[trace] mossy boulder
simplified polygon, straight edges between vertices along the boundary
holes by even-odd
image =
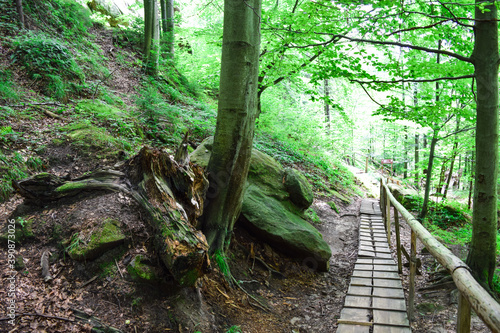
[[[395,198],[398,202],[403,203],[405,198],[408,197],[418,196],[418,192],[416,190],[412,189],[404,188],[400,185],[394,184],[390,183],[392,184],[388,184],[388,186],[391,192]]]
[[[90,241],[86,244],[74,237],[68,243],[67,250],[70,257],[75,260],[93,260],[100,256],[104,253],[120,245],[125,241],[126,237],[120,228],[118,220],[108,219],[103,222],[101,226],[91,233],[90,237]]]
[[[282,252],[292,256],[307,260],[308,266],[324,271],[328,270],[331,253],[330,247],[323,239],[321,234],[309,223],[302,218],[304,209],[308,207],[312,201],[312,192],[306,178],[297,171],[288,171],[288,175],[293,175],[294,181],[302,184],[292,184],[290,179],[288,189],[286,183],[287,171],[278,162],[268,155],[253,148],[246,188],[243,200],[241,215],[239,221],[243,226],[262,239]],[[208,138],[190,155],[191,161],[204,167],[208,166],[214,138]],[[298,195],[292,201],[291,188],[293,188],[293,192],[304,192]],[[304,187],[299,191],[296,187]]]
[[[275,198],[267,196],[256,185],[250,185],[245,192],[243,203],[241,220],[244,225],[256,235],[288,255],[295,256],[306,259],[311,268],[317,269],[321,271],[327,271],[329,268],[329,260],[332,254],[329,246],[323,239],[321,234],[312,225],[290,210],[287,204],[282,202]]]
[[[69,141],[79,149],[83,153],[89,155],[95,155],[99,158],[111,158],[116,157],[125,152],[129,152],[133,149],[130,143],[125,140],[119,139],[111,135],[108,131],[103,128],[97,127],[85,122],[78,122],[61,127],[61,131],[65,132]]]
[[[298,208],[306,210],[312,204],[314,197],[313,191],[311,186],[304,175],[297,170],[290,168],[285,168],[285,187],[290,196],[290,199]]]
[[[137,255],[130,263],[127,267],[127,270],[133,280],[140,282],[151,283],[159,282],[160,281],[158,268],[154,267],[150,261],[146,258],[141,255]]]

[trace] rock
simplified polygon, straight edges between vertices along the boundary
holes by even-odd
[[[399,185],[391,183],[392,184],[388,184],[388,186],[396,200],[403,204],[404,198],[411,196],[418,196],[418,192],[416,190],[412,189],[404,188]]]
[[[72,240],[68,241],[69,245],[67,245],[67,251],[70,257],[75,260],[92,260],[98,257],[107,251],[123,243],[126,237],[119,227],[119,222],[111,219],[106,219],[98,229],[92,232],[89,243],[85,244],[79,243],[82,241],[78,238],[73,237]]]
[[[140,282],[153,283],[160,281],[159,275],[160,273],[158,269],[152,265],[150,261],[145,258],[141,255],[137,255],[130,263],[127,267],[127,270],[133,280]]]
[[[309,267],[323,271],[329,270],[329,259],[331,256],[331,250],[329,246],[323,239],[321,234],[310,224],[289,210],[284,203],[275,198],[267,196],[263,193],[254,185],[250,185],[245,192],[242,208],[241,222],[254,234],[263,240],[278,248],[280,251],[292,256],[298,256],[306,259]]]
[[[291,324],[294,325],[298,323],[301,319],[302,318],[297,317],[293,317],[290,321]]]
[[[290,168],[285,168],[285,187],[290,196],[290,200],[299,208],[304,210],[308,208],[312,203],[314,198],[312,189],[305,176],[298,171],[294,169]]]
[[[323,239],[322,235],[309,223],[300,216],[305,206],[309,206],[312,201],[312,193],[305,177],[296,171],[286,171],[278,162],[268,155],[253,149],[251,159],[246,189],[243,200],[241,215],[239,221],[243,226],[281,252],[291,256],[296,256],[311,268],[325,271],[329,270],[329,259],[331,255],[331,250],[329,246]],[[213,138],[207,138],[190,156],[191,162],[207,167],[213,143]],[[283,180],[287,174],[296,179],[296,182],[301,184],[290,185],[290,187],[304,187],[303,191],[292,201],[291,196]]]

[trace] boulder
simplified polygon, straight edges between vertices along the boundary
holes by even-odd
[[[100,256],[104,253],[120,245],[125,241],[126,237],[120,229],[118,220],[108,219],[103,222],[103,224],[91,234],[90,241],[86,244],[81,242],[80,238],[76,237],[72,238],[72,240],[68,241],[67,251],[70,257],[75,260],[92,260]]]
[[[403,201],[405,197],[414,196],[418,196],[418,192],[416,190],[412,189],[403,188],[402,186],[395,184],[388,184],[388,186],[396,200],[398,200],[398,202],[403,203]]]
[[[302,218],[301,212],[312,203],[313,196],[311,188],[306,179],[300,172],[292,169],[285,170],[278,162],[268,155],[253,149],[239,223],[255,235],[275,248],[288,255],[301,258],[309,267],[326,272],[329,268],[329,259],[331,255],[331,250],[329,246],[323,239],[321,234],[309,223]],[[208,165],[213,144],[213,138],[207,138],[190,156],[190,161],[204,167]]]
[[[304,210],[308,208],[312,203],[314,198],[312,188],[307,180],[304,175],[297,170],[290,168],[285,168],[285,187],[290,196],[290,200],[298,207]]]

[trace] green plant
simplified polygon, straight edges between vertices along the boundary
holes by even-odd
[[[45,92],[49,96],[61,99],[69,92],[75,91],[75,86],[71,85],[72,81],[81,82],[85,79],[82,71],[75,61],[72,53],[63,41],[52,38],[42,33],[27,32],[29,33],[18,35],[12,42],[14,49],[12,57],[13,61],[23,66],[26,70],[31,78],[41,82]]]
[[[304,213],[304,214],[308,220],[315,224],[319,224],[321,223],[321,219],[320,218],[317,214],[315,210],[311,207],[309,207]]]
[[[70,240],[68,245],[65,248],[65,252],[69,252],[74,249],[78,247],[82,241],[78,233],[74,233],[76,234],[73,234]]]
[[[242,331],[240,327],[241,326],[235,325],[231,326],[226,332],[227,333],[241,333]]]
[[[227,280],[230,281],[232,277],[229,266],[227,262],[228,259],[226,255],[219,250],[216,250],[213,256],[214,261],[216,262],[220,270]]]
[[[0,72],[0,101],[7,102],[14,102],[19,100],[19,95],[14,87],[16,86],[9,80],[10,78],[10,72],[6,71],[2,72]]]

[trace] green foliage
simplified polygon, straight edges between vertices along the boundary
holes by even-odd
[[[14,83],[10,81],[10,75],[11,75],[9,71],[0,71],[0,101],[5,103],[9,103],[18,101],[19,99],[19,95],[15,88]]]
[[[59,99],[63,99],[67,93],[77,92],[78,88],[75,84],[84,81],[84,76],[82,71],[77,64],[71,52],[64,42],[50,37],[42,33],[37,33],[29,32],[27,33],[18,35],[13,41],[14,52],[12,56],[13,61],[24,67],[31,78],[39,82],[44,88],[44,92],[49,96]]]
[[[461,227],[469,222],[470,211],[466,205],[453,201],[440,201],[439,203],[431,202],[429,203],[427,219],[429,223],[443,230],[445,230],[451,227]],[[406,196],[402,202],[402,205],[407,209],[411,211],[419,211],[423,203],[423,198],[419,196]]]
[[[228,281],[231,281],[232,277],[228,263],[228,259],[226,255],[222,252],[220,250],[216,250],[214,254],[213,255],[213,259],[217,264],[221,272]]]
[[[335,202],[334,201],[330,201],[326,203],[331,207],[332,211],[333,210],[338,214],[339,214],[339,210]]]
[[[46,32],[49,32],[54,35],[61,35],[65,38],[85,38],[88,29],[92,27],[91,14],[89,9],[76,1],[68,0],[48,0],[44,1],[30,0],[24,0],[23,3],[25,14],[29,15],[33,20],[35,25],[40,29]]]
[[[304,213],[305,216],[308,220],[314,224],[319,224],[321,223],[321,219],[320,218],[317,214],[315,210],[311,207],[309,207]]]
[[[241,326],[235,325],[231,326],[226,332],[227,333],[241,333],[242,331],[240,327]]]

